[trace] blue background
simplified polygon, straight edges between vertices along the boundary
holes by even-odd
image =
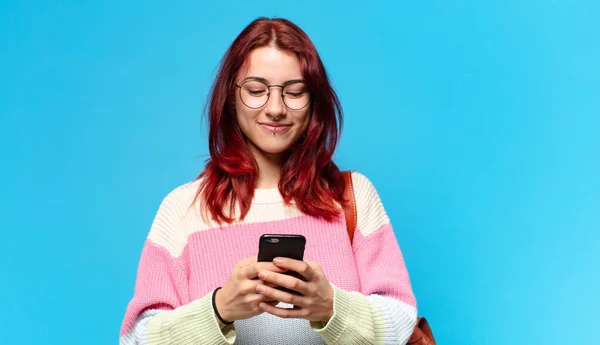
[[[4,0],[0,5],[0,206],[2,215],[0,249],[2,310],[0,320],[0,344],[117,344],[121,321],[132,292],[141,248],[161,199],[173,188],[195,178],[203,166],[207,149],[201,114],[220,57],[241,29],[259,15],[291,18],[307,32],[319,50],[342,101],[346,116],[345,132],[335,160],[343,167],[356,169],[367,175],[378,189],[391,218],[404,253],[421,313],[429,318],[439,344],[598,344],[600,269],[600,64],[600,7],[598,1],[497,1],[343,2],[217,2],[211,5],[190,1],[27,1]]]

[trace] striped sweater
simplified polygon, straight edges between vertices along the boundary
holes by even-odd
[[[249,213],[243,221],[223,226],[203,222],[197,206],[191,206],[200,181],[178,187],[164,198],[153,222],[141,255],[133,297],[127,307],[120,334],[120,344],[397,344],[406,344],[416,323],[416,304],[401,251],[377,191],[365,175],[355,172],[352,174],[357,208],[357,227],[352,244],[347,235],[345,219],[342,212],[337,221],[329,222],[303,214],[293,205],[285,205],[278,189],[256,189]],[[221,330],[213,311],[211,299],[213,290],[225,283],[232,269],[239,260],[257,254],[259,237],[265,233],[300,234],[307,238],[305,259],[318,262],[334,289],[334,315],[327,324],[313,323],[303,319],[283,319],[266,313],[244,320],[240,320]]]

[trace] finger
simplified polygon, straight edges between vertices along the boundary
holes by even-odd
[[[251,303],[256,304],[263,302],[268,303],[274,303],[274,305],[278,304],[280,301],[277,300],[266,296],[259,293],[255,290],[252,294],[248,296],[247,302]]]
[[[272,285],[283,287],[298,292],[303,295],[306,295],[310,293],[309,284],[295,277],[289,275],[278,273],[266,271],[260,271],[259,274],[259,278],[269,286],[274,286]]]
[[[263,298],[262,302],[268,303],[272,305],[276,305],[280,303],[280,301],[266,297],[267,296],[263,296]]]
[[[258,273],[262,270],[267,270],[275,272],[284,272],[284,270],[280,268],[271,262],[254,262],[248,264],[244,269],[244,277],[251,279],[255,279],[258,277]]]
[[[237,267],[237,268],[240,272],[240,276],[247,278],[252,279],[257,276],[258,272],[256,268],[257,259],[257,255],[253,257],[249,257],[239,261]]]
[[[258,295],[261,296],[261,302],[270,303],[268,304],[276,305],[281,302],[277,300],[264,295],[260,294],[257,292]]]
[[[284,291],[263,285],[259,285],[257,288],[257,292],[262,295],[268,298],[282,302],[299,306],[304,307],[306,306],[306,302],[305,297],[286,292]]]
[[[304,308],[297,309],[285,308],[279,308],[269,304],[265,303],[260,303],[259,306],[263,311],[276,316],[283,318],[306,318],[308,315],[308,310]]]
[[[258,272],[265,270],[281,273],[286,271],[285,270],[277,266],[271,262],[259,262],[256,264],[256,268]]]
[[[242,292],[248,294],[257,294],[257,288],[259,285],[263,285],[275,288],[278,285],[268,282],[263,282],[262,280],[256,279],[255,280],[251,280],[247,283],[248,285],[244,284],[243,287]]]
[[[266,303],[271,306],[276,307],[280,302],[281,301],[272,300],[268,300],[263,303]]]
[[[273,262],[277,267],[293,271],[298,273],[302,276],[307,280],[312,280],[314,273],[313,269],[307,262],[283,257],[278,257],[273,260]]]

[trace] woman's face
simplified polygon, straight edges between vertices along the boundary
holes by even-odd
[[[255,49],[249,55],[245,67],[237,80],[236,97],[235,107],[240,128],[249,141],[250,148],[254,155],[260,154],[266,156],[279,155],[289,149],[304,133],[310,120],[310,95],[302,80],[300,61],[295,54],[279,50],[273,47],[268,46]],[[271,86],[269,91],[266,85],[278,85],[286,87]]]

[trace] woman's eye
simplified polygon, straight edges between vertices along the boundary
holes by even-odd
[[[249,90],[249,93],[252,95],[261,95],[265,93],[265,91],[263,90]]]

